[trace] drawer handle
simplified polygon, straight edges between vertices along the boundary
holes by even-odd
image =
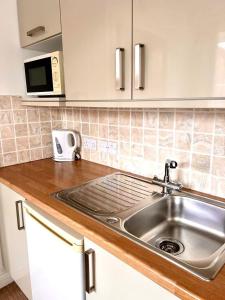
[[[124,90],[124,56],[125,52],[124,48],[116,48],[115,57],[115,68],[116,90]]]
[[[45,26],[38,26],[34,28],[29,31],[27,31],[27,36],[31,37],[38,33],[39,32],[40,32],[44,33],[45,31]]]
[[[144,44],[137,44],[135,45],[134,54],[135,57],[134,62],[134,73],[135,89],[138,90],[143,90],[144,88]]]
[[[25,229],[24,222],[23,208],[23,204],[22,200],[19,200],[15,202],[16,206],[16,212],[17,220],[17,224],[18,230],[22,230]]]
[[[95,251],[92,249],[88,249],[90,250],[85,251],[85,268],[86,288],[86,292],[90,294],[91,293],[94,291],[95,291]]]

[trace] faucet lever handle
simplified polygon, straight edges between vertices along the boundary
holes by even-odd
[[[171,162],[170,160],[170,165],[169,163],[170,168],[175,169],[177,166],[178,165],[177,162],[172,160]]]

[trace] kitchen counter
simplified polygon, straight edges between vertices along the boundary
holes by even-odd
[[[88,216],[67,206],[63,203],[53,199],[50,194],[60,190],[80,185],[90,180],[113,173],[115,169],[83,160],[74,162],[58,163],[50,159],[47,159],[6,167],[0,169],[0,182],[6,185],[34,204],[40,209],[47,213],[94,242],[128,264],[146,276],[182,299],[215,299],[213,300],[225,299],[225,265],[213,281],[208,282],[201,280],[152,252],[114,231]]]

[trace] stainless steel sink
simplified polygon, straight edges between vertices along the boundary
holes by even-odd
[[[197,198],[193,198],[187,195],[169,196],[165,197],[156,203],[148,206],[128,217],[123,223],[123,229],[132,235],[153,248],[162,255],[169,254],[169,258],[187,268],[204,279],[212,279],[223,265],[225,261],[225,208],[224,204],[215,203],[209,200]]]
[[[55,199],[62,201],[68,205],[89,215],[129,238],[188,271],[197,276],[205,280],[210,280],[214,278],[225,262],[225,203],[211,199],[197,196],[187,193],[175,192],[171,195],[165,195],[161,194],[161,189],[150,181],[143,180],[139,178],[120,173],[116,173],[111,175],[92,181],[81,186],[58,192],[54,195]]]

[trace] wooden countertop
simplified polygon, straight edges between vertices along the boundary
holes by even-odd
[[[146,276],[168,290],[182,299],[212,299],[214,300],[225,299],[225,265],[213,281],[208,282],[201,280],[164,259],[103,225],[90,217],[83,214],[69,207],[62,203],[51,198],[50,194],[57,191],[81,184],[98,177],[113,173],[115,169],[83,160],[75,162],[57,163],[50,159],[46,159],[33,162],[6,167],[0,169],[0,182],[6,185],[47,213],[102,247]]]

